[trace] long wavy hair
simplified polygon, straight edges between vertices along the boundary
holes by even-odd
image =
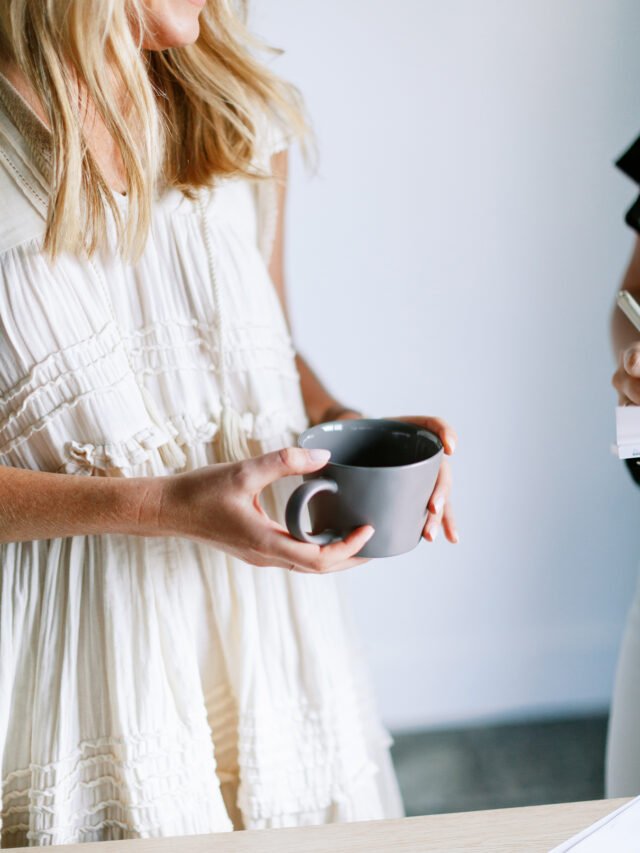
[[[142,251],[148,231],[153,200],[159,186],[174,187],[191,196],[198,188],[212,185],[218,176],[241,176],[258,180],[269,179],[268,168],[256,165],[265,121],[290,140],[298,139],[308,151],[309,126],[298,89],[276,76],[259,57],[278,52],[248,32],[246,0],[208,0],[200,16],[200,38],[192,45],[160,51],[144,50],[145,18],[142,0],[3,0],[0,9],[0,51],[3,61],[15,66],[36,94],[50,129],[49,174],[50,193],[44,248],[53,257],[64,251],[91,255],[102,241],[109,207],[117,226],[120,251],[132,259]],[[83,127],[89,109],[95,110],[106,126],[122,158],[129,200],[127,216],[123,216],[86,142]]]

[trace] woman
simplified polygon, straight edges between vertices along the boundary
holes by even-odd
[[[295,91],[255,60],[255,45],[225,0],[6,0],[0,13],[0,197],[4,214],[0,226],[0,531],[0,738],[2,789],[2,844],[10,846],[283,826],[399,815],[401,805],[389,757],[389,738],[376,717],[331,573],[365,562],[355,556],[373,530],[359,527],[342,542],[321,547],[295,541],[282,525],[284,502],[302,474],[321,468],[328,455],[295,448],[297,434],[312,422],[358,415],[334,400],[294,348],[287,323],[282,268],[286,146],[305,131]],[[441,522],[450,541],[457,540],[448,505],[449,474],[445,466],[430,502],[424,536],[433,541]],[[448,453],[454,450],[454,433],[436,418],[415,418],[439,432]]]

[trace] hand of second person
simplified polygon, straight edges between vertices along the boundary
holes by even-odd
[[[291,536],[288,530],[267,515],[259,501],[259,495],[266,486],[282,477],[313,472],[324,466],[329,458],[328,451],[309,451],[293,446],[235,463],[213,464],[193,471],[166,477],[151,478],[146,488],[139,515],[141,528],[146,535],[176,535],[211,544],[251,565],[280,567],[308,573],[327,573],[349,568],[368,561],[354,556],[374,533],[370,524],[356,528],[342,541],[323,546],[300,542]]]
[[[459,539],[449,498],[452,480],[450,466],[448,460],[444,459],[441,465],[438,477],[428,505],[429,512],[422,534],[425,539],[431,542],[435,541],[441,525],[447,541],[453,544],[457,543]],[[454,453],[457,442],[456,432],[443,419],[427,416],[395,416],[390,419],[416,424],[423,427],[438,435],[442,442],[445,454],[449,456]]]
[[[640,343],[636,343],[620,352],[618,367],[612,378],[612,384],[617,391],[620,405],[640,405]]]

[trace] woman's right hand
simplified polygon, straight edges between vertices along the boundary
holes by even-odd
[[[640,343],[635,343],[620,352],[618,367],[612,378],[612,384],[617,391],[620,405],[640,405]]]
[[[252,565],[281,567],[307,573],[329,573],[364,563],[367,559],[354,557],[375,531],[368,525],[356,528],[343,541],[321,546],[301,542],[292,537],[286,528],[268,516],[259,502],[260,492],[267,486],[282,477],[314,472],[324,466],[329,458],[329,451],[309,451],[293,446],[235,463],[214,464],[189,472],[151,480],[141,507],[141,522],[151,535],[177,535],[208,543]]]

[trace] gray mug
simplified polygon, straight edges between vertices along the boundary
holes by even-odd
[[[304,449],[323,448],[331,451],[330,461],[320,470],[303,475],[304,482],[295,489],[287,503],[285,517],[289,532],[298,540],[321,545],[341,540],[354,528],[367,524],[372,525],[376,531],[356,556],[365,557],[387,557],[407,552],[419,544],[428,513],[427,506],[435,485],[443,453],[442,442],[434,433],[417,425],[395,420],[366,418],[326,422],[310,427],[299,435],[298,445]],[[308,511],[313,533],[303,530],[305,508]]]

